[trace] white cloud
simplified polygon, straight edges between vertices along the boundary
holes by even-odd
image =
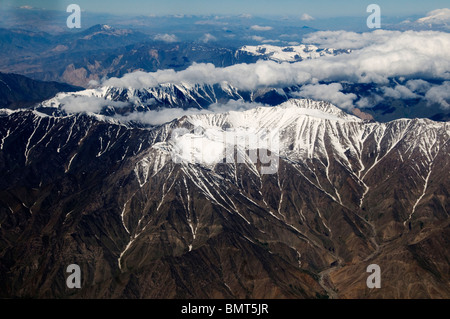
[[[267,85],[271,86],[301,84],[313,79],[330,82],[335,81],[347,81],[357,83],[389,83],[388,79],[392,77],[403,77],[407,79],[429,78],[445,80],[450,79],[450,33],[429,31],[417,32],[376,31],[359,35],[367,45],[363,48],[354,50],[349,53],[335,56],[329,56],[293,63],[278,63],[270,61],[260,61],[254,64],[240,64],[222,68],[215,67],[211,64],[195,64],[185,70],[177,72],[173,70],[161,70],[152,73],[136,72],[125,75],[122,79],[112,78],[105,83],[116,86],[151,87],[159,84],[172,82],[177,83],[184,81],[190,83],[207,83],[212,84],[226,81],[238,88],[245,89],[253,89]],[[355,34],[348,32],[349,38],[353,38]],[[340,33],[339,38],[344,38],[346,33]],[[372,36],[375,41],[366,41]]]
[[[216,41],[217,39],[217,38],[209,33],[207,33],[203,35],[204,36],[200,38],[200,41],[204,43],[207,43],[211,41]]]
[[[293,64],[285,63],[279,64],[272,61],[261,61],[251,64],[239,64],[224,68],[218,68],[211,64],[194,64],[186,69],[181,71],[167,70],[161,70],[151,73],[139,71],[127,74],[120,78],[112,78],[104,82],[103,85],[108,86],[142,88],[154,87],[162,83],[168,83],[213,84],[225,82],[239,89],[248,90],[254,90],[261,87],[277,87],[284,86],[288,84],[298,84],[305,83],[310,80],[310,75],[300,70]]]
[[[297,34],[284,34],[280,35],[280,38],[299,38],[299,35]]]
[[[425,98],[431,103],[437,103],[441,105],[444,109],[450,109],[450,81],[445,81],[442,85],[433,87],[426,93]]]
[[[415,80],[410,80],[406,82],[406,87],[412,91],[414,92],[421,93],[425,93],[430,89],[431,85],[429,82],[419,79],[413,79]]]
[[[186,110],[179,108],[164,108],[158,111],[154,110],[143,112],[135,112],[125,115],[117,115],[113,117],[122,122],[127,122],[131,121],[154,125],[160,125],[181,117],[187,115],[192,115],[214,113],[223,113],[233,111],[244,111],[265,105],[258,103],[252,103],[239,100],[231,100],[224,104],[216,103],[209,106],[208,110],[191,108]]]
[[[106,100],[102,98],[85,96],[79,96],[73,95],[75,96],[69,96],[65,97],[60,100],[61,108],[65,111],[69,113],[75,113],[86,112],[99,113],[105,106],[123,107],[129,104],[127,103],[116,101]]]
[[[450,34],[445,32],[427,31],[416,32],[411,30],[405,32],[378,30],[360,34],[342,31],[334,32],[317,32],[305,38],[316,43],[321,47],[350,48],[354,49],[349,53],[292,63],[278,63],[271,61],[259,61],[253,64],[239,64],[223,68],[216,67],[211,64],[194,64],[185,70],[177,72],[173,70],[160,70],[151,73],[139,72],[128,74],[119,79],[115,77],[105,81],[103,85],[140,88],[153,87],[163,83],[213,84],[225,82],[241,90],[253,90],[264,87],[284,87],[294,85],[305,85],[321,82],[377,83],[387,86],[392,78],[398,78],[404,85],[384,89],[384,95],[401,98],[415,98],[424,95],[432,86],[426,79],[450,81]],[[354,96],[340,92],[341,88],[329,85],[305,89],[303,92],[322,100],[325,95],[331,101],[342,107],[347,108],[355,101]],[[438,100],[446,108],[445,100],[439,99],[443,94],[435,90],[426,95],[431,99]],[[359,100],[360,106],[369,105],[373,99]],[[262,42],[265,38],[252,38]],[[324,95],[316,94],[319,88]],[[331,91],[326,94],[325,89]]]
[[[376,105],[383,100],[383,97],[373,94],[369,96],[361,98],[356,102],[356,106],[359,108],[370,108]]]
[[[210,110],[215,113],[221,113],[233,111],[243,111],[253,109],[253,108],[267,106],[265,105],[260,103],[254,102],[246,102],[242,100],[231,100],[224,104],[222,103],[215,103],[210,106],[209,109]]]
[[[265,39],[267,40],[263,40],[262,43],[276,43],[281,42],[281,41],[277,39],[278,40],[269,39]]]
[[[269,26],[264,26],[254,25],[250,27],[252,28],[251,29],[255,31],[269,31],[273,29],[273,27]]]
[[[173,34],[156,34],[153,39],[156,41],[163,41],[169,43],[177,42],[178,40],[178,38]]]
[[[306,13],[304,13],[300,18],[300,20],[305,21],[311,21],[316,19],[310,15]]]
[[[91,80],[88,82],[88,86],[91,87],[98,87],[100,84],[100,82],[96,80]]]
[[[306,43],[316,44],[324,48],[347,49],[360,49],[377,44],[381,44],[397,36],[399,36],[403,33],[399,31],[376,30],[372,32],[360,33],[344,31],[320,31],[308,34],[303,38],[303,42]]]
[[[450,23],[450,9],[448,8],[443,8],[441,9],[433,10],[426,15],[426,17],[421,18],[416,21],[416,22],[420,23],[431,24],[446,24]]]
[[[395,88],[385,87],[382,88],[383,91],[385,96],[390,97],[396,99],[414,99],[419,97],[419,96],[411,91],[408,87],[401,85],[397,85]]]
[[[320,100],[327,101],[341,108],[347,109],[351,109],[354,107],[353,103],[357,96],[351,93],[349,94],[345,94],[340,91],[344,88],[340,83],[332,83],[330,84],[312,84],[303,86],[298,94],[299,97],[310,98],[316,100]]]
[[[190,109],[184,110],[180,108],[165,108],[158,111],[154,110],[143,112],[135,112],[125,115],[115,115],[114,118],[122,122],[127,122],[131,121],[138,122],[146,124],[155,125],[160,125],[181,117],[185,115],[190,115],[203,113],[207,113],[207,110]]]
[[[322,46],[338,48],[350,47],[354,49],[350,54],[346,54],[307,61],[303,64],[308,72],[321,79],[334,80],[345,80],[364,83],[374,82],[379,83],[386,83],[389,77],[422,78],[450,79],[450,34],[445,32],[425,31],[420,32],[410,31],[403,32],[378,30],[377,31],[360,34],[342,31],[334,32],[319,33],[306,37]],[[330,36],[334,33],[335,37]]]
[[[250,37],[251,39],[255,41],[261,42],[265,39],[263,38],[265,37],[259,36],[254,35]]]

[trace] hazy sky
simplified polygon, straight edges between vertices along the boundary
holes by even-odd
[[[80,5],[82,9],[88,12],[101,12],[119,14],[157,15],[170,14],[235,14],[268,15],[288,15],[293,16],[307,13],[315,17],[333,17],[366,15],[365,10],[369,4],[375,3],[381,6],[383,15],[396,16],[412,15],[417,14],[422,15],[432,10],[450,6],[449,0],[398,0],[394,1],[390,0],[313,0],[277,0],[207,0],[122,0],[0,0],[4,4],[12,4],[16,6],[28,6],[40,8],[63,10],[69,4],[74,3]]]

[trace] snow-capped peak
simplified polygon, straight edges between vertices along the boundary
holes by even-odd
[[[328,102],[320,101],[316,101],[309,99],[291,99],[278,107],[287,109],[292,108],[302,109],[302,111],[297,110],[297,112],[303,112],[302,116],[303,115],[315,116],[321,118],[333,120],[340,120],[357,121],[361,121],[358,117],[349,114],[343,111],[343,110]]]
[[[294,99],[275,107],[259,107],[244,111],[231,111],[223,113],[216,113],[189,115],[179,120],[177,129],[173,130],[169,140],[154,146],[160,151],[169,152],[173,160],[177,162],[198,163],[209,166],[222,162],[237,146],[237,153],[244,161],[255,163],[256,159],[246,155],[246,150],[270,150],[273,157],[269,161],[271,165],[264,168],[271,172],[276,168],[278,156],[286,153],[290,145],[295,145],[296,149],[308,149],[307,156],[317,152],[318,142],[316,148],[312,147],[316,136],[304,132],[323,132],[326,126],[336,128],[331,137],[338,144],[339,127],[361,124],[362,120],[356,117],[345,113],[330,103],[320,102],[304,99]],[[324,148],[319,149],[321,153]]]
[[[201,114],[188,116],[187,119],[192,125],[206,127],[218,126],[225,127],[241,127],[259,129],[278,129],[286,127],[302,118],[309,117],[320,121],[327,120],[331,121],[358,122],[363,121],[356,116],[350,115],[333,105],[327,102],[315,101],[308,99],[292,99],[275,107],[265,106],[252,109],[245,111],[230,111],[225,113],[209,114]]]
[[[450,24],[450,9],[446,8],[442,8],[444,9],[440,9],[434,10],[428,13],[426,17],[421,18],[417,20],[418,23],[439,24]]]
[[[238,53],[244,53],[249,54],[254,56],[258,56],[265,57],[271,60],[278,62],[294,62],[302,60],[319,58],[319,57],[336,55],[341,53],[348,52],[348,50],[344,51],[340,51],[330,48],[323,49],[318,47],[314,45],[307,45],[303,44],[283,47],[283,46],[268,45],[264,45],[252,46],[248,45],[241,47],[238,51]]]
[[[105,25],[107,24],[103,25],[102,24],[102,29],[106,31],[109,30],[114,29],[109,25]]]

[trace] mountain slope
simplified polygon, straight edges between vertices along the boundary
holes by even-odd
[[[249,56],[256,56],[262,59],[272,60],[278,62],[296,62],[308,59],[314,59],[326,56],[332,56],[351,52],[348,50],[337,50],[330,48],[322,49],[312,45],[297,45],[284,47],[271,45],[250,46],[244,46],[236,51],[236,56],[240,57]]]
[[[151,129],[132,128],[98,115],[47,116],[35,111],[5,112],[0,117],[0,170],[3,178],[0,184],[0,279],[2,296],[31,297],[218,298],[314,298],[326,296],[369,298],[448,297],[449,179],[449,124],[419,119],[380,123],[363,121],[342,111],[328,103],[305,100],[291,100],[277,107],[263,107],[241,112],[188,116]],[[192,157],[177,163],[172,159],[189,136],[207,144],[226,131],[241,135],[249,132],[261,136],[276,129],[279,133],[279,162],[275,174],[261,174],[262,161],[253,162],[249,153],[236,151],[234,162],[211,162]],[[76,262],[82,269],[82,289],[76,292],[65,287],[65,266]],[[379,264],[382,270],[383,289],[373,291],[364,286],[367,275],[364,268],[373,263]],[[221,158],[220,148],[207,148],[208,152]],[[173,136],[173,129],[184,129],[185,136]],[[238,154],[244,159],[236,163]]]
[[[174,83],[148,84],[148,87],[139,88],[114,86],[102,86],[73,93],[63,92],[59,93],[55,97],[38,104],[37,109],[47,112],[42,108],[54,108],[63,109],[68,101],[75,102],[80,98],[80,104],[84,104],[87,97],[95,97],[103,100],[104,108],[97,112],[108,115],[121,114],[128,114],[134,112],[144,112],[150,110],[159,110],[167,108],[198,109],[209,109],[213,106],[223,107],[230,102],[234,105],[241,105],[244,109],[251,106],[245,104],[254,102],[271,106],[275,106],[294,98],[298,98],[302,93],[303,85],[295,85],[283,88],[271,87],[264,87],[251,90],[239,89],[227,82],[211,84],[193,84],[185,82]],[[402,118],[427,118],[437,121],[444,121],[449,117],[438,103],[428,105],[426,101],[419,99],[410,100],[399,98],[386,98],[381,100],[373,108],[355,108],[350,112],[366,119],[374,119],[380,122],[387,122]],[[379,89],[376,85],[362,84],[345,84],[345,94],[352,94],[357,91],[362,99],[373,94]],[[120,102],[118,108],[115,102]]]
[[[24,76],[15,74],[8,74],[0,73],[0,108],[4,108],[15,109],[33,106],[36,104],[53,97],[60,92],[73,92],[82,90],[82,88],[77,87],[62,83],[52,82],[46,82],[33,80]]]
[[[122,113],[126,112],[156,110],[163,108],[202,109],[207,109],[212,105],[216,103],[225,104],[231,101],[256,102],[271,105],[276,105],[286,101],[289,99],[291,89],[262,89],[250,92],[238,89],[227,83],[216,84],[212,85],[205,84],[201,85],[191,85],[187,83],[171,84],[163,84],[153,87],[137,89],[105,86],[73,93],[61,92],[54,97],[37,105],[38,109],[47,108],[54,108],[63,109],[68,98],[73,99],[89,97],[99,98],[105,100],[105,105],[110,102],[122,102],[128,105],[128,107],[114,107],[112,103],[108,107],[109,114],[114,113]]]

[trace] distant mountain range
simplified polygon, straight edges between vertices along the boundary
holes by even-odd
[[[106,115],[125,114],[132,112],[142,112],[167,108],[181,108],[185,110],[190,108],[199,109],[207,109],[214,104],[225,104],[232,101],[254,102],[274,106],[287,101],[292,98],[296,98],[301,90],[302,85],[282,88],[263,88],[252,91],[238,89],[227,83],[216,84],[212,85],[183,83],[175,84],[169,83],[147,88],[100,87],[71,93],[62,92],[52,98],[35,105],[39,110],[47,109],[45,112],[52,112],[48,109],[63,110],[65,101],[69,97],[93,97],[105,100],[105,108],[98,113]],[[381,122],[386,122],[401,118],[428,118],[438,121],[446,121],[450,120],[450,114],[436,105],[428,105],[420,99],[403,100],[405,99],[384,98],[377,103],[374,108],[354,109],[355,114],[366,119],[374,119]],[[344,84],[344,93],[356,93],[362,96],[369,96],[379,88],[374,84]],[[114,107],[112,102],[124,102],[127,106]]]
[[[62,82],[79,87],[92,87],[93,83],[101,83],[103,78],[118,77],[137,70],[152,72],[163,69],[183,70],[195,63],[211,63],[218,67],[225,67],[241,63],[254,63],[259,60],[270,60],[278,62],[297,62],[302,60],[349,53],[351,50],[337,50],[330,48],[321,48],[311,45],[292,45],[278,46],[265,44],[236,47],[196,42],[181,42],[169,43],[154,40],[150,35],[135,30],[112,27],[108,25],[96,25],[83,31],[60,35],[14,29],[0,29],[0,71],[25,75],[37,80]],[[428,104],[420,99],[397,99],[384,96],[375,102],[372,108],[362,110],[375,120],[384,122],[404,117],[409,118],[419,117],[442,121],[450,120],[450,113],[442,109],[436,104]],[[211,101],[242,98],[246,101],[251,101],[250,92],[239,92],[239,94],[227,98],[217,99],[212,96],[187,97],[186,101],[179,105],[166,101],[155,98],[157,102],[153,107],[196,107],[206,108]],[[300,87],[288,88],[279,87],[260,90],[253,97],[254,101],[275,105],[296,96],[292,94],[299,91]],[[344,94],[355,94],[362,98],[378,95],[380,88],[374,84],[359,84],[343,83]],[[22,99],[22,106],[30,106],[35,102],[40,102],[52,97],[49,94],[37,99],[30,98]],[[168,88],[146,88],[154,92],[149,95],[156,96]],[[70,87],[51,91],[53,92],[69,92],[79,90]],[[6,97],[1,105],[16,107]],[[389,85],[394,88],[399,80],[393,79]],[[116,93],[112,100],[125,99]],[[168,94],[174,98],[175,92]],[[8,90],[4,84],[2,90]],[[203,90],[206,95],[208,91]]]
[[[68,97],[96,97],[105,100],[105,107],[109,102],[124,102],[128,106],[115,107],[111,105],[99,112],[104,115],[125,114],[166,108],[199,109],[207,109],[213,104],[221,103],[225,104],[232,101],[254,102],[274,106],[298,96],[301,86],[297,86],[282,88],[264,88],[253,91],[239,90],[226,83],[211,85],[169,84],[140,89],[112,87],[100,87],[93,89],[87,89],[62,83],[33,80],[21,75],[0,73],[0,108],[16,109],[21,108],[35,108],[50,114],[55,111],[59,114],[64,105],[64,99]],[[383,122],[391,121],[400,118],[427,118],[437,121],[446,121],[450,120],[450,114],[436,105],[428,105],[420,99],[407,100],[390,98],[385,98],[377,103],[373,108],[354,109],[355,114],[365,119],[373,119]],[[377,91],[377,86],[373,84],[344,84],[344,92],[368,96]]]
[[[430,12],[424,17],[418,18],[420,19],[414,20],[408,19],[399,24],[399,29],[404,29],[409,28],[407,29],[424,30],[433,30],[446,31],[446,32],[450,31],[450,8],[443,8],[441,9],[437,9]]]
[[[96,25],[88,29],[80,32],[58,35],[53,35],[42,32],[0,29],[0,71],[5,72],[22,74],[39,80],[64,82],[79,86],[88,87],[90,80],[99,80],[104,77],[119,77],[136,70],[151,72],[160,69],[167,69],[184,70],[194,62],[201,63],[211,63],[219,67],[224,67],[240,63],[253,63],[260,59],[273,59],[275,46],[244,47],[224,46],[199,42],[185,42],[167,43],[163,41],[154,40],[150,35],[129,29],[119,29],[106,25]],[[338,54],[346,51],[329,49],[321,50],[312,46],[289,46],[280,48],[288,58],[278,57],[277,62],[291,62],[313,57],[309,50],[317,50],[317,56]],[[268,50],[264,54],[261,50]],[[297,52],[292,55],[288,52]]]
[[[258,46],[245,46],[239,49],[237,53],[239,55],[246,55],[257,56],[262,59],[272,60],[278,62],[296,62],[308,59],[312,59],[327,56],[332,56],[350,52],[350,50],[337,50],[330,48],[322,49],[312,45],[296,45],[288,46],[260,45]]]

